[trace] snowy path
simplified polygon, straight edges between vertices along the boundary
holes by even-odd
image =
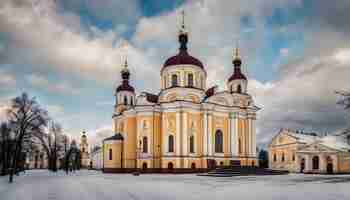
[[[15,181],[12,185],[7,183],[7,177],[0,177],[0,200],[113,200],[141,200],[145,199],[156,200],[179,199],[184,200],[229,199],[252,200],[254,199],[265,200],[297,200],[308,199],[317,200],[346,200],[350,199],[350,175],[327,176],[315,175],[296,175],[274,176],[246,177],[218,178],[204,177],[200,177],[193,175],[143,175],[136,177],[129,174],[103,174],[99,172],[89,171],[81,171],[67,176],[61,172],[55,174],[39,170],[37,171],[28,171],[27,174],[15,177]]]

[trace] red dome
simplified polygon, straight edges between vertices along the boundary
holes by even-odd
[[[166,61],[163,66],[163,68],[174,65],[194,65],[199,67],[203,69],[204,69],[204,67],[201,61],[194,57],[193,57],[186,52],[188,51],[181,51],[175,56],[171,57],[168,59]]]

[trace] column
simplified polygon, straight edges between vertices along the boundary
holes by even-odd
[[[180,147],[181,143],[181,116],[180,117],[181,113],[179,112],[177,112],[176,115],[176,134],[174,140],[175,138],[175,153],[177,156],[181,155],[181,145]]]
[[[256,157],[257,156],[256,151],[256,146],[257,148],[256,143],[256,132],[255,119],[252,119],[251,124],[252,122],[251,128],[252,126],[252,149],[253,147],[252,152],[252,156]]]
[[[235,126],[234,124],[235,130],[235,136],[236,134],[235,142],[236,146],[235,144],[235,155],[239,155],[239,144],[238,146],[239,142],[238,143],[239,139],[238,124],[238,119],[237,115],[235,115],[234,122]],[[242,144],[243,140],[242,142],[241,140],[241,146]]]
[[[184,112],[182,112],[182,117],[183,115],[182,119],[183,123],[182,122],[183,127],[181,128],[183,128],[182,133],[182,147],[180,147],[184,150],[182,152],[182,156],[184,155],[188,155],[188,128],[187,124],[188,120],[188,114]]]
[[[204,112],[203,115],[203,132],[204,130],[203,138],[204,136],[203,141],[203,152],[204,156],[207,156],[208,154],[208,117],[206,112]]]
[[[230,123],[231,139],[231,155],[233,156],[237,156],[236,148],[237,144],[237,138],[236,123],[235,125],[236,118],[234,114],[232,112],[230,115]]]
[[[213,144],[212,129],[212,114],[209,114],[208,117],[208,146],[209,156],[213,156]]]

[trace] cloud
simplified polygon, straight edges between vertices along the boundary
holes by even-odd
[[[6,90],[13,89],[16,85],[16,77],[12,74],[5,70],[0,69],[0,90]]]
[[[104,125],[106,126],[102,126],[94,130],[87,131],[88,143],[89,141],[90,147],[97,146],[101,146],[102,144],[102,140],[108,137],[111,137],[114,133],[111,125]]]
[[[79,89],[75,88],[70,84],[66,81],[51,83],[46,77],[36,74],[31,74],[32,75],[28,75],[26,78],[29,83],[36,88],[44,89],[45,90],[51,93],[55,93],[71,95],[77,95],[80,93]]]

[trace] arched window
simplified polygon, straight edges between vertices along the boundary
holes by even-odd
[[[194,86],[193,81],[193,74],[191,73],[189,74],[188,75],[188,85],[189,87],[193,87]]]
[[[191,164],[191,169],[196,169],[196,164],[194,163]]]
[[[295,154],[293,154],[292,159],[292,161],[295,161]]]
[[[194,137],[192,134],[190,137],[190,153],[194,153]]]
[[[174,152],[174,136],[172,135],[171,134],[168,138],[168,152]]]
[[[347,138],[347,142],[350,146],[350,135],[348,135]]]
[[[82,152],[85,152],[85,148],[82,148]]]
[[[238,140],[239,154],[242,154],[242,148],[241,139]]]
[[[173,168],[173,163],[171,162],[168,163],[168,168],[169,170],[173,170],[174,166]]]
[[[275,153],[273,156],[273,161],[276,162],[277,161],[277,157]]]
[[[143,137],[143,147],[142,150],[143,148],[142,152],[144,153],[147,153],[148,151],[148,139],[145,135],[145,137]]]
[[[319,168],[319,157],[318,156],[314,156],[312,159],[313,166],[312,164],[313,171],[314,170],[318,170]]]
[[[112,149],[109,149],[109,160],[112,160]]]
[[[217,130],[215,134],[215,152],[218,153],[222,153],[223,151],[223,135],[221,130]]]
[[[233,93],[233,85],[231,85],[230,88],[231,93]]]
[[[237,92],[239,93],[243,92],[242,91],[241,85],[238,85],[237,88]]]
[[[124,96],[124,105],[127,105],[127,96]]]
[[[144,170],[146,170],[148,168],[147,163],[143,163],[142,168]]]
[[[284,162],[285,160],[285,154],[283,152],[282,155],[281,161]]]
[[[172,77],[172,85],[173,87],[178,86],[178,76],[175,74],[173,74]]]
[[[133,97],[131,97],[131,103],[129,104],[133,105]]]

